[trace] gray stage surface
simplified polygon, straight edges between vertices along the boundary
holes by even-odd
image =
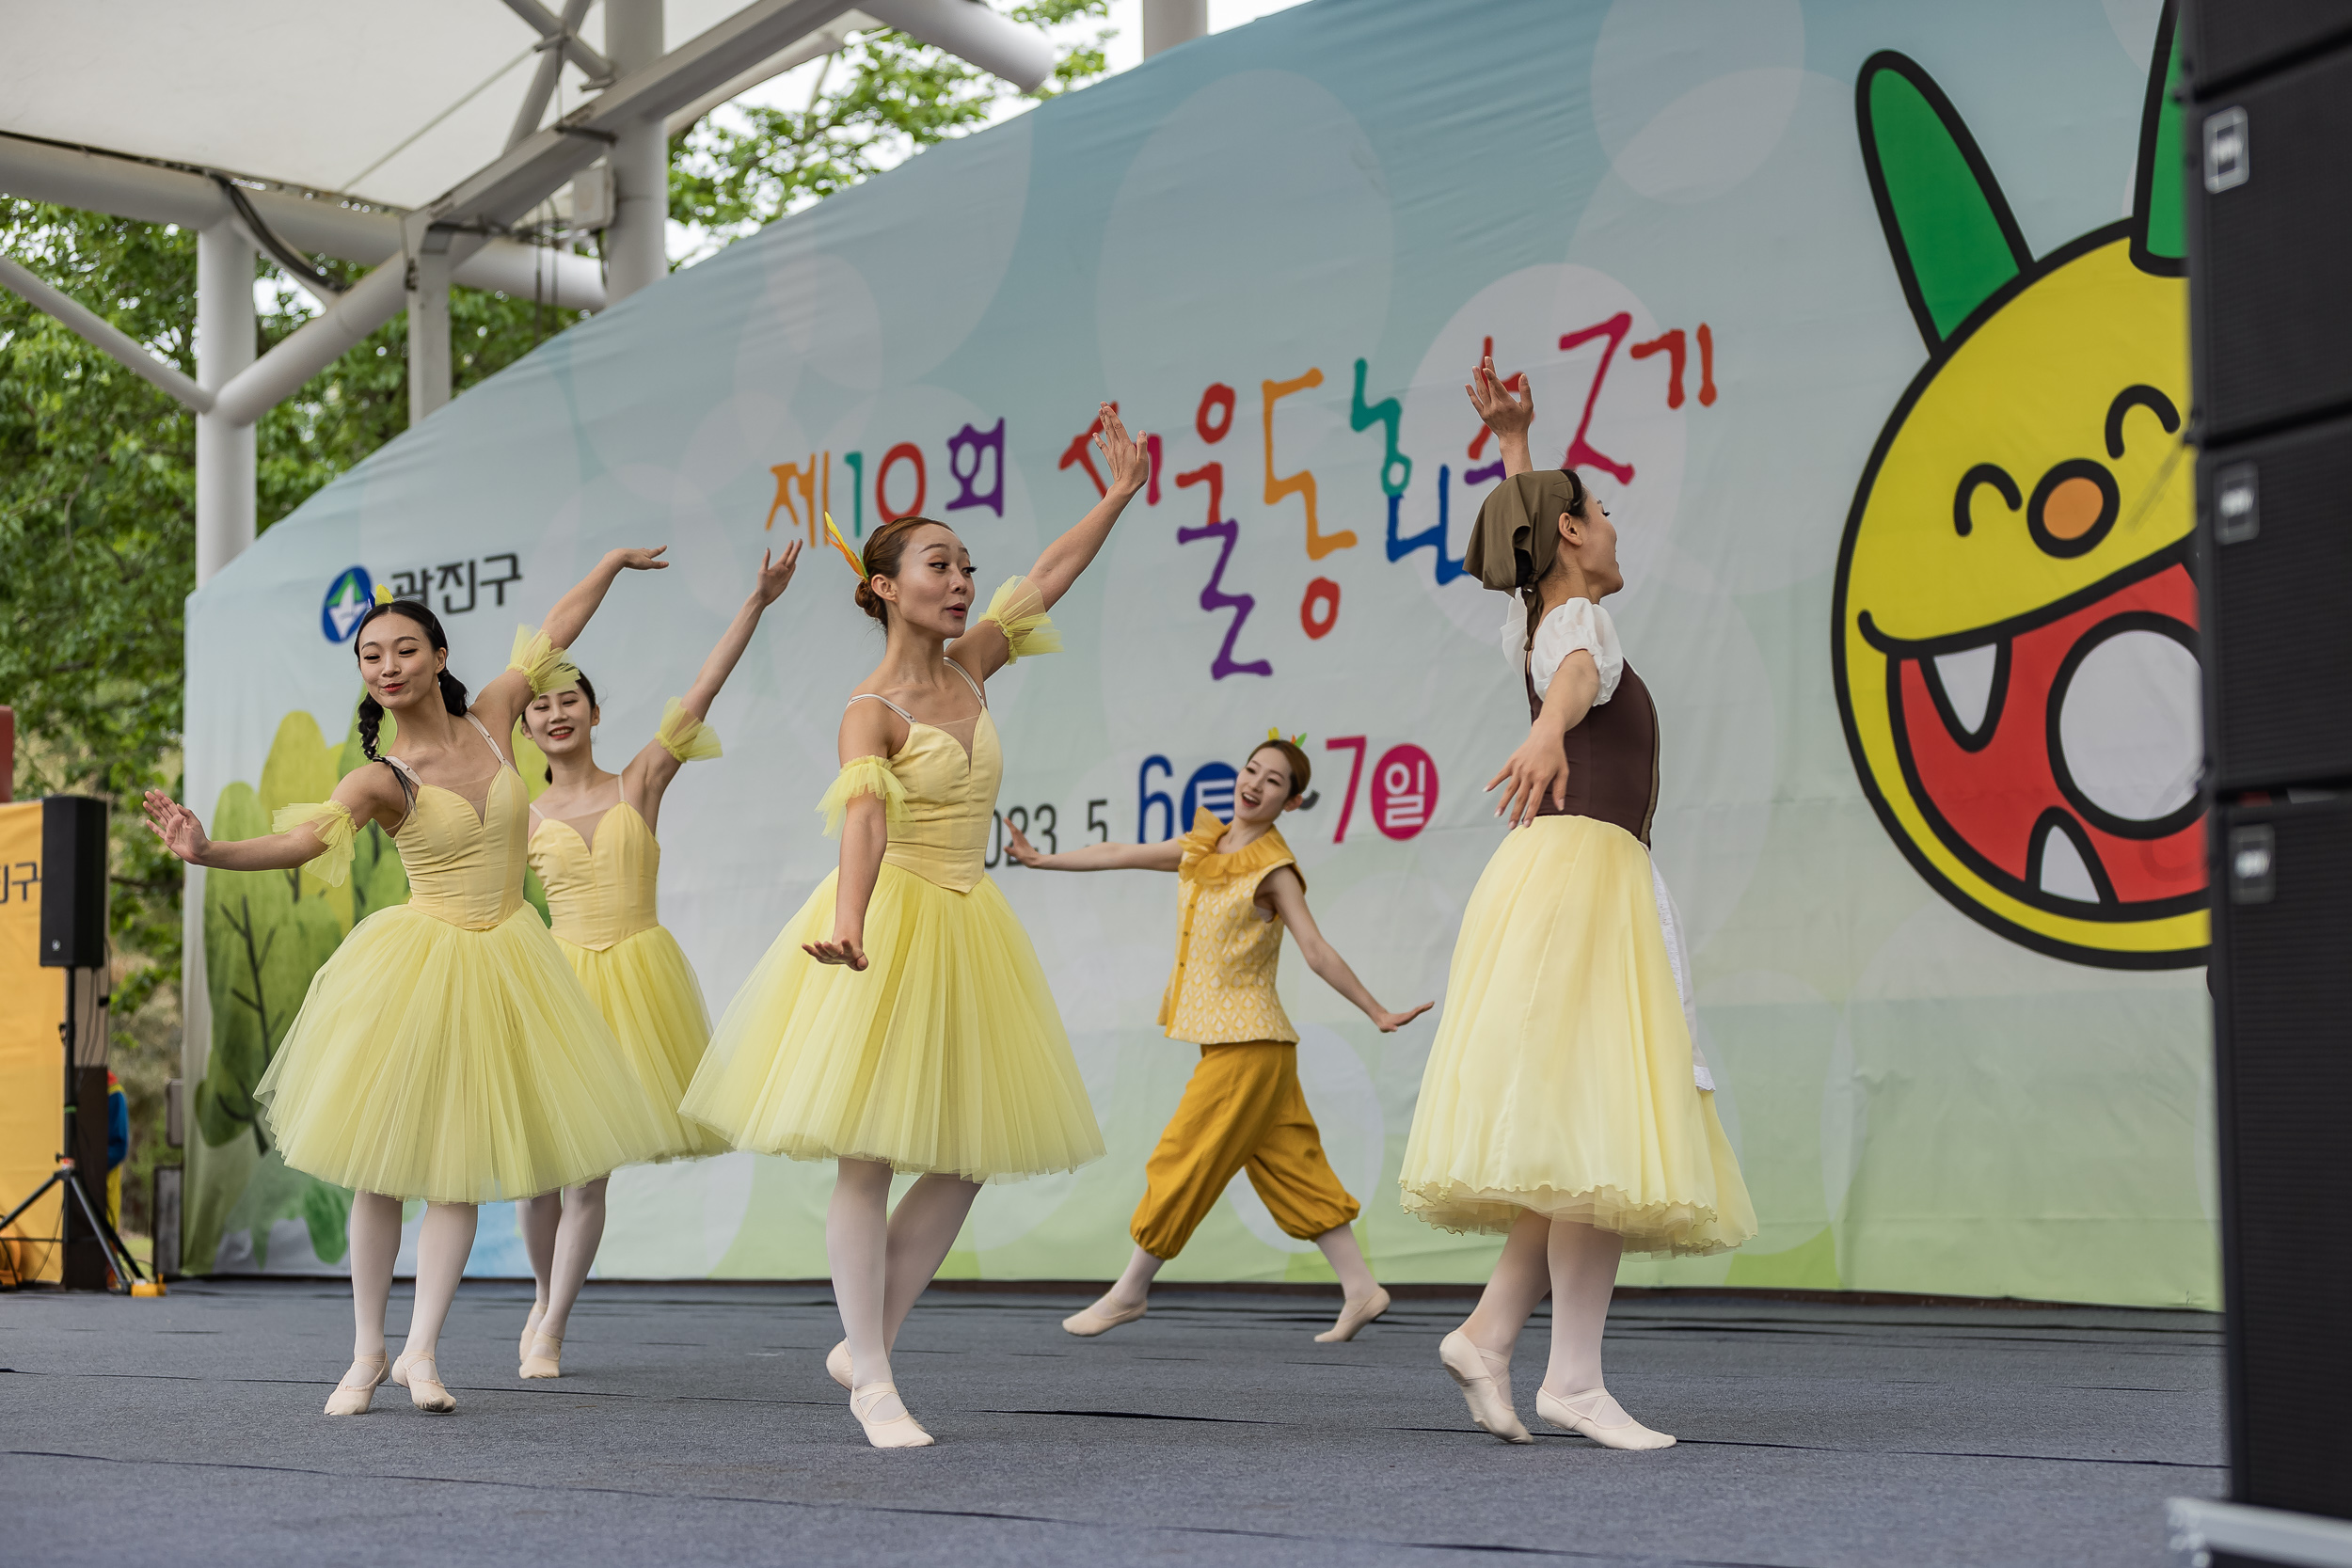
[[[0,1297],[0,1541],[14,1563],[1019,1563],[1415,1564],[1531,1557],[1605,1564],[2151,1564],[2164,1561],[2163,1498],[2221,1491],[2218,1320],[2196,1313],[1790,1303],[1715,1295],[1621,1300],[1608,1339],[1611,1386],[1644,1418],[1683,1438],[1661,1453],[1611,1453],[1562,1433],[1513,1448],[1473,1430],[1434,1352],[1466,1301],[1410,1300],[1346,1347],[1311,1344],[1332,1304],[1302,1296],[1162,1291],[1147,1320],[1087,1343],[1057,1331],[1077,1297],[935,1291],[920,1305],[896,1356],[899,1383],[939,1446],[887,1454],[866,1449],[820,1361],[838,1326],[820,1288],[592,1285],[574,1319],[561,1382],[519,1384],[513,1356],[527,1291],[497,1283],[466,1287],[441,1347],[458,1414],[429,1418],[388,1386],[369,1417],[330,1421],[317,1412],[348,1351],[348,1298],[332,1283],[184,1283],[161,1302],[36,1293]],[[1543,1353],[1540,1317],[1518,1352],[1519,1409],[1529,1419]]]

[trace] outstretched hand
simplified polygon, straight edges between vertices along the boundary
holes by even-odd
[[[1017,863],[1026,867],[1039,868],[1047,857],[1034,847],[1020,829],[1009,823],[1006,828],[1009,837],[1005,852]]]
[[[1486,356],[1473,371],[1472,380],[1464,387],[1473,408],[1483,422],[1500,437],[1524,436],[1532,425],[1534,407],[1531,383],[1522,372],[1506,378],[1499,374],[1491,356]],[[1519,395],[1512,395],[1515,382]]]
[[[869,960],[859,939],[844,937],[834,940],[803,944],[803,951],[821,963],[845,965],[855,971],[865,971],[868,966]]]
[[[669,563],[659,559],[667,550],[665,546],[649,548],[627,548],[611,551],[607,558],[624,570],[666,570]]]
[[[1141,489],[1150,478],[1150,460],[1147,443],[1129,435],[1115,407],[1106,402],[1100,405],[1100,425],[1094,440],[1104,456],[1110,476],[1108,489],[1131,496]]]
[[[1555,811],[1564,809],[1570,768],[1557,737],[1549,738],[1538,730],[1523,741],[1486,787],[1487,793],[1509,782],[1495,815],[1506,817],[1514,829],[1535,820],[1548,796]]]
[[[1434,1003],[1425,1002],[1403,1012],[1382,1012],[1374,1019],[1376,1027],[1384,1034],[1393,1032],[1402,1027],[1430,1009]]]
[[[148,825],[157,833],[170,852],[184,862],[197,864],[209,847],[210,842],[196,814],[160,790],[151,789],[144,794],[143,806]]]
[[[762,608],[770,607],[786,591],[796,571],[803,546],[802,541],[794,540],[787,546],[780,561],[772,559],[773,551],[765,552],[757,573],[755,592]]]

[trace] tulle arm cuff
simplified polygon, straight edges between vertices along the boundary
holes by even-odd
[[[325,847],[321,853],[303,864],[302,871],[329,886],[341,886],[345,880],[354,857],[354,827],[349,811],[340,801],[291,804],[278,809],[272,817],[272,831],[279,834],[306,825],[311,828]]]
[[[872,796],[883,801],[887,821],[894,824],[906,820],[906,790],[883,757],[865,755],[847,763],[820,800],[817,809],[825,816],[825,831],[828,836],[840,835],[850,801],[859,796]]]
[[[691,715],[677,698],[668,700],[656,739],[679,763],[716,758],[723,754],[720,737],[707,723]]]
[[[1064,643],[1047,615],[1041,595],[1028,578],[1009,578],[994,594],[982,621],[996,623],[1008,641],[1007,664],[1026,657],[1061,651]]]
[[[543,630],[525,626],[517,628],[508,668],[525,673],[534,697],[578,685],[580,673],[564,650],[557,647]]]

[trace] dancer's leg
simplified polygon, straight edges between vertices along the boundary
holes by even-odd
[[[518,1357],[528,1359],[540,1324],[548,1304],[557,1237],[563,1212],[563,1198],[559,1190],[523,1200],[517,1205],[518,1224],[534,1277],[535,1294],[520,1337]]]
[[[1337,1274],[1343,1290],[1343,1306],[1332,1328],[1315,1337],[1319,1342],[1343,1342],[1388,1309],[1389,1297],[1375,1279],[1351,1227],[1361,1209],[1334,1174],[1297,1078],[1295,1046],[1278,1043],[1264,1047],[1276,1069],[1265,1094],[1266,1111],[1258,1145],[1246,1164],[1250,1182],[1279,1227],[1288,1235],[1314,1242]]]
[[[1550,1360],[1536,1404],[1547,1419],[1614,1448],[1647,1449],[1670,1445],[1675,1439],[1638,1424],[1603,1387],[1602,1338],[1622,1250],[1621,1236],[1578,1221],[1559,1220],[1551,1223],[1547,1245],[1553,1319]]]
[[[353,1362],[325,1406],[326,1415],[357,1415],[370,1409],[373,1389],[388,1374],[384,1328],[389,1288],[399,1244],[402,1209],[400,1200],[368,1192],[355,1195],[347,1224],[355,1327]]]
[[[837,1162],[837,1175],[826,1220],[826,1248],[835,1298],[851,1355],[853,1390],[869,1384],[891,1382],[886,1333],[887,1196],[892,1172],[886,1164],[844,1158]]]
[[[1134,1247],[1129,1261],[1107,1293],[1097,1302],[1094,1310],[1100,1312],[1108,1307],[1121,1311],[1141,1306],[1148,1298],[1149,1291],[1157,1273],[1167,1260],[1138,1245]]]
[[[1523,1323],[1550,1287],[1546,1250],[1551,1222],[1534,1212],[1521,1212],[1476,1307],[1461,1328],[1447,1336],[1439,1348],[1440,1362],[1461,1388],[1476,1423],[1508,1441],[1525,1443],[1533,1440],[1516,1415],[1509,1373],[1510,1354]]]
[[[437,1344],[473,1243],[479,1214],[474,1204],[429,1204],[420,1228],[417,1274],[409,1331],[401,1355],[393,1367],[393,1380],[410,1387],[412,1402],[421,1409],[443,1413],[455,1407],[437,1373]]]
[[[581,1185],[564,1190],[561,1219],[555,1238],[547,1308],[543,1314],[540,1333],[560,1342],[564,1337],[570,1312],[596,1256],[606,1221],[606,1191],[609,1178],[599,1178]]]
[[[928,1174],[917,1180],[900,1199],[887,1223],[883,1323],[884,1348],[893,1347],[911,1307],[928,1287],[951,1248],[979,1191],[978,1183],[942,1174]]]

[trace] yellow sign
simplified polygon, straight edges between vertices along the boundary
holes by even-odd
[[[43,970],[39,963],[42,806],[34,801],[0,806],[0,1214],[11,1210],[52,1173],[62,1136],[63,1063],[58,1029],[63,1007],[62,972]],[[60,1222],[58,1195],[54,1191],[19,1219],[1,1244],[0,1274],[53,1281],[59,1277],[60,1249],[49,1243],[22,1242],[18,1238],[56,1236]]]

